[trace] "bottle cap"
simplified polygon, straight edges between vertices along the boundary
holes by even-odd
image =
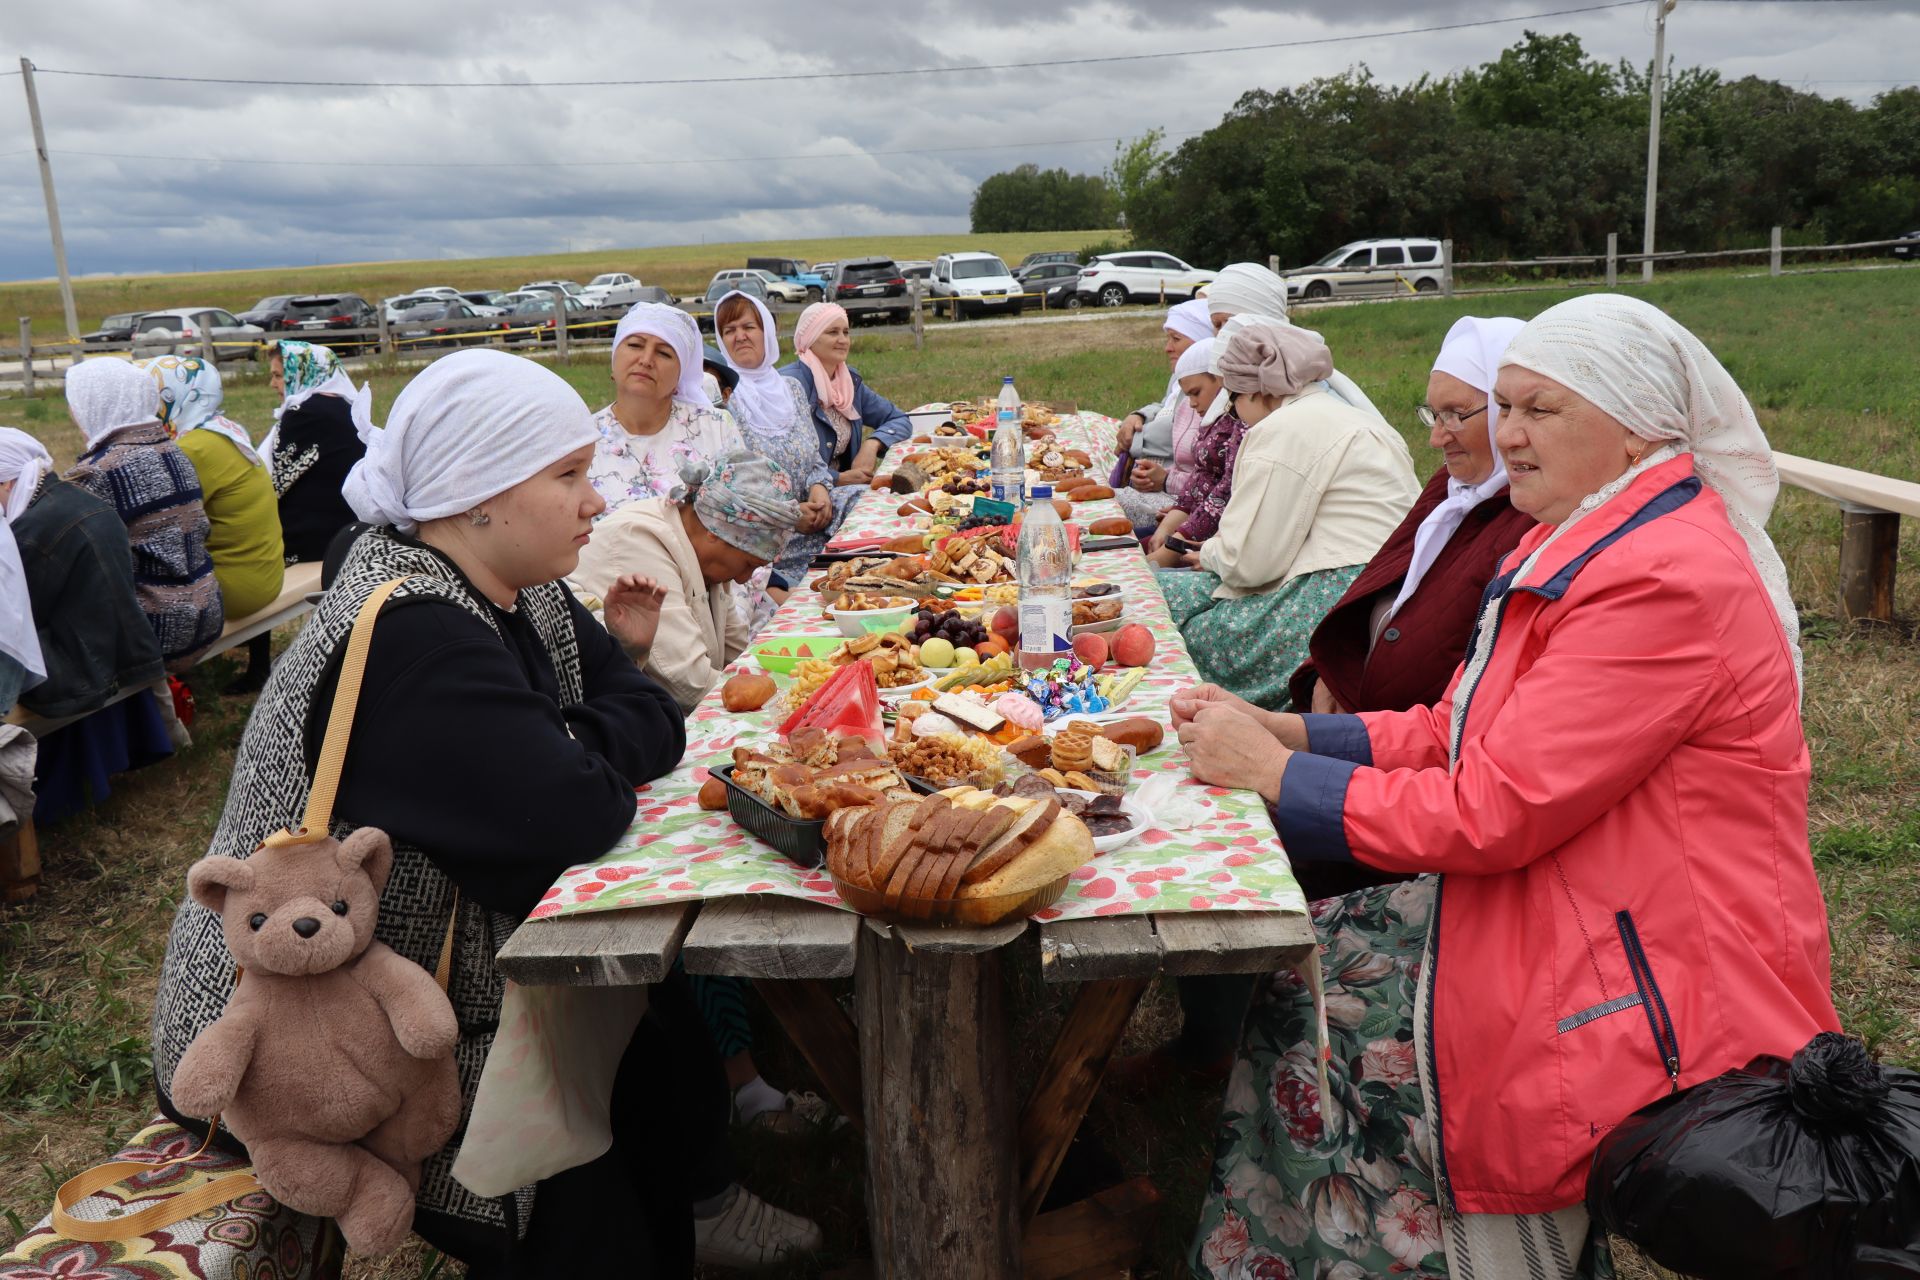
[[[1010,374],[1003,377],[1003,385],[1008,385],[1012,384],[1014,380]]]
[[[1030,496],[1034,499],[1051,499],[1053,491],[1051,484],[1035,484],[1030,491]]]

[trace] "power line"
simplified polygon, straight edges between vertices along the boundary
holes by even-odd
[[[380,82],[207,77],[36,68],[37,74],[144,81],[288,88],[501,89],[556,88],[665,87],[956,74],[1124,63],[1301,48],[1403,36],[1428,34],[1583,14],[1638,6],[1642,0],[1615,0],[1605,3],[1528,14],[1408,28],[1204,49],[973,65],[738,76],[713,76],[661,79],[468,82]]]
[[[199,157],[57,149],[49,153],[56,156],[219,165],[301,167],[489,169],[645,167],[786,162],[812,163],[835,160],[862,160],[877,157],[892,157],[1122,142],[1128,138],[1112,137],[1030,141],[948,147],[865,151],[811,155],[784,154],[748,157],[709,157],[638,160],[539,161],[382,161]],[[1190,129],[1164,134],[1172,139],[1197,135],[1205,129]]]

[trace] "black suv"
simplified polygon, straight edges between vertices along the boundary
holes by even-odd
[[[281,330],[287,327],[287,319],[290,312],[289,305],[297,295],[275,295],[263,298],[236,317],[243,323],[257,325],[270,332]]]
[[[904,322],[910,317],[911,307],[906,305],[887,305],[886,300],[899,299],[904,302],[908,294],[907,281],[894,259],[883,257],[866,257],[846,260],[840,263],[830,287],[830,299],[841,304],[854,303],[848,310],[851,319],[884,318],[897,323]]]
[[[99,328],[83,336],[82,341],[89,344],[130,342],[134,329],[141,313],[112,314],[103,319]]]
[[[378,337],[332,339],[329,331],[348,330],[378,330],[380,323],[379,312],[358,295],[348,294],[294,296],[288,299],[280,330],[334,347],[377,346]]]

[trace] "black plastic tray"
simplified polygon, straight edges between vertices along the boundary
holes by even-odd
[[[803,820],[787,816],[735,782],[732,776],[734,765],[728,764],[709,769],[709,774],[719,779],[728,790],[728,813],[745,830],[800,866],[817,867],[823,862],[825,853],[823,830],[825,820]],[[928,794],[937,789],[925,780],[902,775],[908,785],[917,792]]]

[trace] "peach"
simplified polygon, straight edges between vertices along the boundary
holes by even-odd
[[[1113,635],[1112,650],[1114,660],[1120,665],[1132,667],[1146,666],[1151,662],[1155,651],[1155,642],[1152,633],[1142,625],[1133,622],[1121,628]]]
[[[994,633],[1007,639],[1010,643],[1017,643],[1020,633],[1020,624],[1017,610],[1011,606],[1002,606],[992,618],[991,629]]]
[[[1109,646],[1105,635],[1098,633],[1083,633],[1075,638],[1072,646],[1076,657],[1096,673],[1103,668],[1109,658]]]

